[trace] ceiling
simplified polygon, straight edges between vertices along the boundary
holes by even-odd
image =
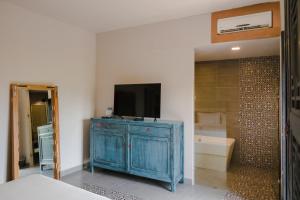
[[[94,32],[103,32],[146,24],[197,15],[203,13],[209,13],[213,11],[226,9],[248,5],[252,4],[265,2],[267,0],[4,0],[25,8],[37,13],[55,18],[62,21],[81,27]]]
[[[255,40],[243,41],[232,42],[222,43],[211,44],[206,46],[200,47],[195,50],[195,57],[196,61],[201,61],[220,60],[231,59],[251,57],[267,56],[276,55],[280,55],[280,38],[279,37],[275,38],[272,38]],[[232,51],[231,48],[236,46],[240,47],[240,51]]]

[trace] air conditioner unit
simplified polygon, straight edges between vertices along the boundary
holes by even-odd
[[[217,33],[220,34],[224,34],[237,32],[253,30],[267,28],[272,28],[272,11],[265,11],[267,12],[262,12],[253,14],[231,17],[220,19],[218,19],[217,24]]]

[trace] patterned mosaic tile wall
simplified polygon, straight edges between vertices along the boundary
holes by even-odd
[[[248,58],[239,60],[240,82],[240,153],[240,163],[252,166],[266,168],[273,168],[279,165],[279,138],[279,97],[280,59],[277,55],[270,57]]]

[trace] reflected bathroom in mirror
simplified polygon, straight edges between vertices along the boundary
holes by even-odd
[[[58,127],[58,112],[57,87],[53,86],[23,85],[11,85],[12,102],[12,139],[13,143],[12,158],[13,165],[12,174],[12,179],[27,176],[33,174],[41,174],[58,179],[60,178],[59,148],[58,143],[59,136]]]

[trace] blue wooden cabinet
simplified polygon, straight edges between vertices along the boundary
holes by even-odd
[[[52,124],[48,124],[50,125],[46,125],[38,127],[37,126],[38,136],[39,155],[39,159],[41,172],[43,171],[43,167],[46,166],[52,166],[52,168],[54,164],[53,159],[53,147],[54,143],[53,134],[53,129]]]
[[[94,167],[98,167],[145,177],[158,180],[169,183],[171,192],[176,190],[176,184],[179,182],[183,183],[184,176],[183,171],[183,123],[175,121],[155,121],[151,120],[140,121],[113,119],[92,118],[91,120],[90,135],[90,163],[92,172],[94,172]]]

